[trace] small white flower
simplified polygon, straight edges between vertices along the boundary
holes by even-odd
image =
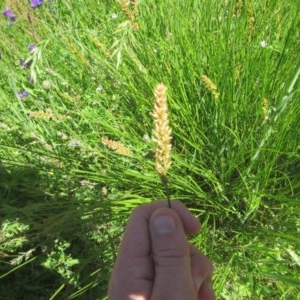
[[[0,123],[0,128],[6,130],[7,131],[11,131],[9,126],[4,123]]]
[[[45,80],[42,82],[42,86],[44,90],[50,90],[52,86],[52,81],[50,80]]]
[[[146,134],[143,135],[143,139],[147,142],[150,142],[151,140],[150,136],[146,133]]]
[[[114,13],[111,15],[112,19],[117,19],[118,18],[118,14]]]
[[[107,187],[103,186],[105,187],[102,187],[101,191],[104,196],[107,196],[108,195],[108,191]]]
[[[103,87],[100,85],[98,85],[98,87],[96,89],[97,92],[99,93],[103,91]]]
[[[67,140],[69,137],[64,133],[60,131],[57,131],[57,136],[64,140]]]
[[[268,44],[265,40],[264,40],[260,42],[260,44],[262,48],[266,48]]]
[[[82,145],[80,141],[77,139],[74,138],[70,140],[68,144],[69,147],[74,148],[80,147]]]
[[[91,182],[87,180],[81,180],[80,183],[81,187],[86,188],[95,188],[93,187],[97,184],[95,183]]]
[[[114,84],[114,87],[119,88],[121,85],[122,84],[121,81],[116,81],[112,84]]]
[[[90,182],[87,180],[82,180],[81,179],[80,184],[82,187],[86,187],[89,186]]]

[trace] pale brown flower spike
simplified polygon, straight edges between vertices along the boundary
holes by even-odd
[[[139,26],[137,22],[135,22],[135,17],[137,16],[138,12],[138,0],[130,0],[129,2],[126,0],[120,0],[119,3],[123,11],[127,18],[130,22],[132,26],[135,30],[139,29]],[[128,8],[131,7],[131,10]]]
[[[215,100],[219,100],[218,99],[220,95],[221,94],[217,91],[217,87],[214,83],[208,76],[204,75],[203,74],[201,78],[202,80],[202,81],[207,89],[212,95]]]
[[[171,152],[172,146],[171,142],[172,138],[171,134],[172,130],[169,126],[169,122],[167,100],[167,88],[162,82],[156,86],[154,93],[155,99],[154,111],[153,109],[152,115],[154,119],[154,128],[153,132],[155,141],[157,145],[155,155],[155,167],[161,179],[162,183],[165,188],[168,202],[168,206],[171,208],[170,195],[168,187],[167,172],[171,165]]]
[[[112,140],[105,136],[104,135],[101,139],[102,144],[109,148],[110,149],[114,150],[116,153],[121,155],[131,157],[132,155],[132,151],[125,145],[121,142]]]

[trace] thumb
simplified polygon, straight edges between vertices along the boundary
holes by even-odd
[[[189,246],[186,239],[186,235],[180,218],[174,210],[169,208],[159,208],[151,216],[149,222],[151,242],[152,252],[155,270],[155,276],[151,299],[181,299],[179,300],[187,299],[192,300],[197,298],[196,290],[193,282],[191,269],[190,254]]]

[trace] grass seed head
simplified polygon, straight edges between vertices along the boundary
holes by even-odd
[[[255,17],[253,9],[253,5],[252,0],[248,0],[247,2],[246,0],[247,10],[247,19],[248,35],[248,39],[251,41],[254,35],[255,29]]]
[[[51,109],[47,109],[44,111],[29,111],[28,113],[29,117],[41,119],[52,120],[56,120],[71,119],[71,117],[67,115],[61,114],[54,114]]]
[[[120,2],[119,3],[123,11],[127,18],[130,22],[132,26],[132,28],[136,30],[139,29],[139,26],[137,22],[135,22],[135,17],[137,16],[138,12],[138,1],[136,0],[130,0],[128,3],[127,0],[120,0]],[[131,7],[131,10],[128,8]]]
[[[166,177],[167,172],[171,165],[171,152],[172,146],[171,142],[172,138],[171,133],[171,129],[169,126],[169,122],[167,100],[167,90],[166,86],[162,83],[161,83],[156,86],[154,94],[155,98],[155,102],[154,109],[152,115],[154,119],[154,135],[155,141],[157,145],[155,154],[156,168],[158,174],[162,177]]]
[[[235,11],[234,9],[235,13],[235,16],[239,17],[241,14],[241,12],[243,8],[243,1],[241,0],[237,0],[235,6]]]
[[[269,118],[269,102],[267,98],[264,98],[263,101],[262,105],[263,119],[265,123]]]
[[[106,146],[108,148],[115,151],[116,153],[124,156],[128,156],[130,157],[132,156],[132,152],[126,145],[119,141],[116,141],[112,140],[105,136],[104,135],[101,139],[102,144]]]
[[[217,100],[219,98],[220,94],[217,90],[217,87],[209,77],[205,75],[202,75],[202,81],[209,92],[211,93],[215,100]]]

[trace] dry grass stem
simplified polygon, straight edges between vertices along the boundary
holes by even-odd
[[[111,140],[107,137],[105,136],[101,138],[101,140],[102,144],[106,146],[108,148],[115,151],[116,153],[124,156],[128,156],[131,157],[132,155],[132,151],[125,145],[122,142]]]
[[[202,75],[202,81],[209,92],[211,93],[215,100],[217,100],[219,98],[220,94],[217,90],[217,87],[209,77],[205,75]]]
[[[156,169],[159,175],[166,180],[166,176],[167,172],[171,165],[171,151],[172,147],[171,142],[172,137],[171,134],[171,129],[169,126],[168,110],[167,101],[167,90],[166,86],[162,83],[161,83],[156,86],[154,94],[155,96],[155,104],[154,109],[152,115],[154,119],[154,135],[155,141],[157,145],[155,156],[156,164]]]

